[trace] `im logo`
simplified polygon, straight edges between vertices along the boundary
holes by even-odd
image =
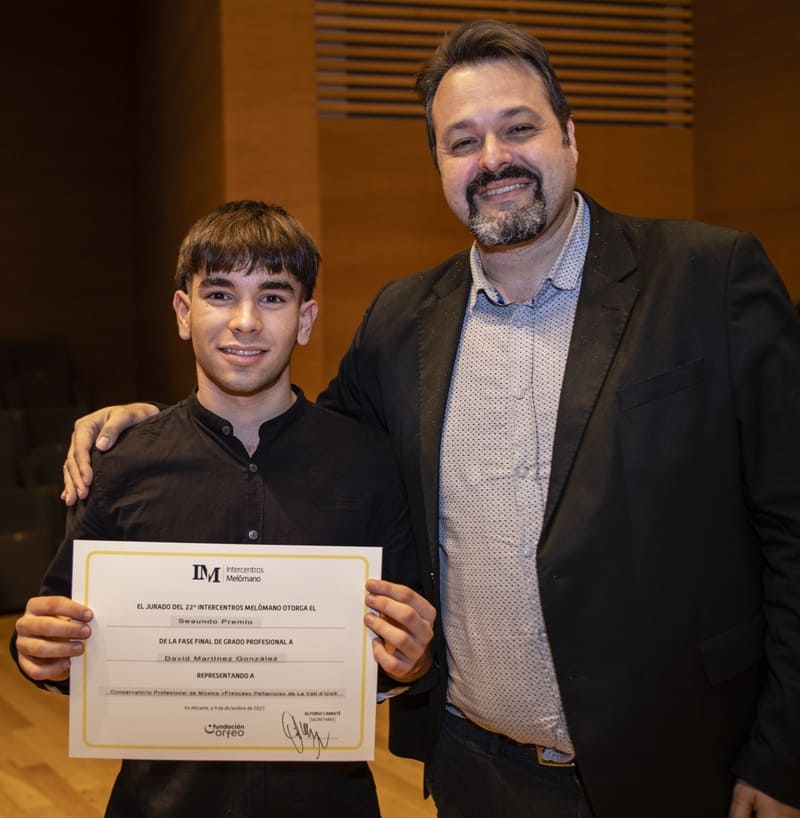
[[[216,583],[220,583],[220,567],[218,566],[211,569],[204,564],[193,564],[193,575],[192,579],[199,581],[205,580],[209,582]]]

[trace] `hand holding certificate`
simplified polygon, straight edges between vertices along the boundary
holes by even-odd
[[[361,547],[251,546],[75,541],[73,569],[73,598],[91,607],[95,615],[85,653],[71,662],[70,751],[71,756],[178,759],[272,760],[367,760],[373,757],[377,670],[370,647],[371,634],[364,625],[364,585],[369,576],[380,576],[381,549]]]

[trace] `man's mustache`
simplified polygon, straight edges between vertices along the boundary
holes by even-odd
[[[512,165],[504,168],[496,172],[492,172],[485,169],[478,173],[469,184],[466,191],[467,198],[472,199],[480,189],[484,188],[491,183],[500,181],[511,178],[525,178],[535,180],[538,190],[541,183],[540,177],[529,169],[519,166]]]

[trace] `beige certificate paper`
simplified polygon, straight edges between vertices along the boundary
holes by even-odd
[[[73,568],[73,597],[92,608],[95,617],[84,655],[72,660],[70,707],[70,756],[154,759],[328,761],[373,759],[377,669],[371,650],[371,633],[363,624],[366,578],[381,576],[381,548],[297,546],[243,546],[196,544],[75,541]]]

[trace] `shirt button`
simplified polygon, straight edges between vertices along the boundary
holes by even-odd
[[[248,538],[252,541],[253,541],[257,540],[259,535],[258,531],[253,529],[248,532]]]
[[[252,473],[254,473],[258,471],[258,466],[254,463],[250,463],[248,467],[249,471]]]
[[[525,465],[518,465],[515,471],[517,477],[521,478],[525,478],[530,474],[530,470],[529,466]]]
[[[519,386],[515,388],[514,393],[515,398],[519,400],[524,398],[526,393],[525,387]]]
[[[224,435],[229,436],[232,434],[232,427],[229,425],[224,425],[221,430]]]

